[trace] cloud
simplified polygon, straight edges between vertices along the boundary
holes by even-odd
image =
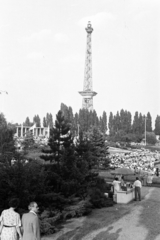
[[[29,59],[34,59],[32,60],[39,59],[43,59],[44,57],[43,53],[41,52],[32,52],[28,54],[27,57]]]
[[[78,21],[78,25],[83,27],[87,27],[86,26],[89,20],[90,21],[92,22],[90,23],[94,25],[92,26],[98,26],[106,24],[106,22],[111,21],[112,21],[116,20],[116,16],[111,13],[103,12],[99,12],[101,13],[98,13],[95,15],[88,16],[83,18]]]
[[[29,36],[22,37],[22,38],[18,40],[21,42],[32,42],[36,40],[41,40],[51,35],[52,32],[51,29],[44,29],[40,31],[32,34]]]
[[[59,43],[67,43],[69,41],[69,37],[65,34],[61,33],[58,33],[54,35],[54,40]]]

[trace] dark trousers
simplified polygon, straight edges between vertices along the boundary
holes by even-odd
[[[139,187],[135,187],[135,200],[139,200],[137,199],[141,200],[141,188]]]

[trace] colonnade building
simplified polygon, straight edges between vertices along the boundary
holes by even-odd
[[[25,137],[28,132],[30,132],[33,136],[34,137],[36,138],[41,137],[48,137],[49,139],[50,135],[50,128],[48,127],[36,127],[36,125],[35,123],[32,127],[28,126],[23,126],[23,124],[19,126],[16,126],[16,132],[15,137],[21,138]]]

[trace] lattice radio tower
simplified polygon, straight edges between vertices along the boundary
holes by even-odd
[[[93,29],[89,20],[87,27],[85,29],[87,33],[87,43],[86,50],[85,67],[84,78],[83,91],[79,92],[83,98],[82,103],[82,108],[84,108],[92,111],[93,109],[93,95],[94,97],[97,93],[93,91],[92,86],[92,56],[91,39],[91,35],[93,31]]]

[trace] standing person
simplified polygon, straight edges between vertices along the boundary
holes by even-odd
[[[38,209],[39,209],[37,203],[35,202],[31,202],[28,207],[29,211],[30,209],[29,213],[23,214],[22,219],[22,227],[23,235],[22,240],[40,240],[40,229],[38,215],[37,217]]]
[[[135,188],[135,200],[136,202],[138,198],[140,202],[141,200],[141,190],[142,186],[141,182],[137,176],[136,179],[136,180],[133,185]]]
[[[144,181],[145,177],[144,173],[141,173],[140,176],[140,180],[142,184],[143,187],[145,184],[145,179]]]
[[[121,189],[120,186],[120,180],[119,182],[118,177],[115,177],[115,179],[112,183],[113,187],[113,194],[114,192],[113,197],[113,201],[116,202],[117,202],[117,192]]]
[[[115,179],[112,183],[114,190],[114,194],[118,193],[116,192],[118,191],[122,188],[120,188],[120,183],[121,183],[118,179],[118,177],[115,177]]]
[[[122,190],[125,191],[126,189],[126,184],[124,180],[124,176],[122,174],[120,184]]]
[[[21,223],[20,219],[20,215],[16,212],[15,211],[19,204],[19,200],[16,198],[14,198],[10,200],[9,203],[10,208],[2,211],[1,218],[1,225],[0,230],[1,236],[1,240],[17,240],[17,233],[18,233],[20,240],[22,236],[20,230]]]
[[[159,168],[156,168],[156,176],[159,177]]]
[[[151,174],[149,173],[147,177],[147,185],[150,186],[152,185],[152,180],[153,178]]]

